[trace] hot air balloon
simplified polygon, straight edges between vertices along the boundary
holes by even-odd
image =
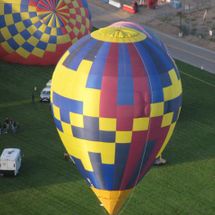
[[[54,119],[57,130],[68,153],[74,161],[78,169],[90,186],[104,207],[110,215],[117,214],[131,191],[145,175],[153,163],[159,151],[165,147],[173,132],[180,112],[182,101],[182,89],[180,75],[174,63],[167,53],[154,38],[136,29],[122,26],[118,27],[112,25],[98,30],[84,37],[68,49],[59,62],[53,74],[51,93],[51,102]]]
[[[0,0],[0,59],[10,62],[16,63],[27,64],[49,65],[56,64],[65,51],[80,38],[89,33],[91,27],[90,16],[86,0]]]

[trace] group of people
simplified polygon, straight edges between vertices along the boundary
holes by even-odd
[[[2,124],[0,121],[0,134],[6,134],[11,131],[12,133],[16,133],[17,132],[18,124],[17,122],[13,120],[8,118],[7,116],[3,122]]]

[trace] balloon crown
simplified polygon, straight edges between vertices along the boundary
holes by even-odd
[[[129,28],[125,27],[120,27],[111,26],[103,28],[102,28],[90,34],[95,39],[107,42],[126,43],[132,43],[141,41],[146,39],[146,35],[143,33],[134,29]]]

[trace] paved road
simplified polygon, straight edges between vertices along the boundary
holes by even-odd
[[[203,68],[207,71],[211,73],[215,74],[215,52],[186,42],[179,38],[176,38],[155,30],[153,30],[161,39],[165,43],[173,57],[182,61],[190,64],[199,68]],[[123,20],[136,22],[140,24],[142,16],[138,15],[131,15],[127,13],[106,4],[100,3],[97,1],[89,0],[89,3],[92,14],[92,21],[94,26],[98,28],[106,26],[114,22]]]

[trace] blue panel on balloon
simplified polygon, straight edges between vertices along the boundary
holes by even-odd
[[[27,42],[25,42],[22,46],[24,49],[30,52],[35,48],[35,47]]]
[[[5,27],[6,26],[5,19],[3,15],[1,15],[0,18],[0,28]]]
[[[57,94],[58,93],[53,93],[53,104],[59,107],[60,109],[61,116],[61,120],[65,122],[70,123],[70,114],[71,112],[76,113],[82,114],[83,112],[83,102],[71,99],[66,98]]]
[[[96,43],[98,41],[94,40],[90,40],[86,45],[85,43],[85,46],[80,49],[73,57],[69,63],[68,65],[67,63],[67,67],[71,68],[73,70],[77,70],[84,56],[92,49],[93,49],[93,47]]]
[[[8,43],[12,49],[13,48],[15,50],[19,48],[19,46],[14,39],[10,38],[8,41]]]
[[[21,21],[21,17],[20,13],[14,13],[12,14],[14,22],[15,23],[20,22]]]
[[[113,189],[114,181],[114,165],[102,164],[100,156],[100,154],[96,153],[89,153],[91,162],[93,166],[94,171],[97,178],[98,179],[102,182],[102,187],[98,187],[101,189],[111,190]]]
[[[147,50],[147,47],[145,47],[145,42],[143,41],[141,42],[135,43],[135,46],[140,54],[140,56],[144,65],[145,65],[149,80],[151,91],[155,91],[158,92],[151,97],[151,101],[152,103],[163,102],[164,99],[163,94],[163,90],[159,76],[160,75],[154,62],[151,55],[150,56]],[[147,68],[150,68],[150,73],[148,70],[147,72]]]
[[[132,105],[134,101],[133,94],[134,89],[133,83],[132,70],[130,60],[127,44],[120,44],[119,47],[119,54],[118,73],[118,89],[117,104],[120,105]]]
[[[9,28],[8,29],[11,35],[13,36],[17,34],[18,33],[17,29],[15,25],[11,25],[7,27]]]
[[[110,43],[104,43],[99,50],[97,56],[94,61],[89,74],[87,82],[87,88],[90,88],[101,89],[102,79],[103,77],[106,60],[107,57],[110,49]]]
[[[11,14],[12,12],[12,4],[6,3],[4,5],[4,13],[7,14]],[[1,6],[2,8],[2,5]]]
[[[47,43],[40,41],[39,41],[36,46],[41,49],[44,50],[46,49],[47,45]]]
[[[31,36],[32,35],[28,32],[30,31],[24,30],[20,33],[25,40],[29,39]]]

